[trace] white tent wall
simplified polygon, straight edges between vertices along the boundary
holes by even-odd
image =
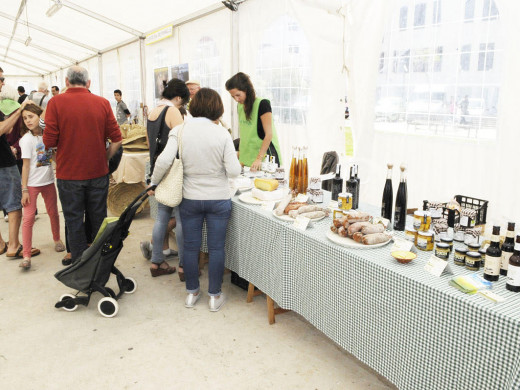
[[[342,53],[343,23],[341,17],[324,9],[322,4],[300,0],[249,0],[241,5],[238,12],[239,20],[239,70],[249,75],[257,92],[269,84],[270,80],[261,76],[259,70],[261,65],[260,48],[275,45],[267,31],[275,24],[286,18],[292,22],[296,22],[306,38],[295,43],[303,51],[308,44],[309,52],[308,60],[312,82],[304,87],[310,88],[310,98],[307,102],[307,112],[303,123],[286,123],[273,113],[280,143],[284,165],[289,168],[292,146],[309,146],[308,158],[310,175],[319,174],[323,153],[334,149],[341,155],[344,150],[344,136],[342,127],[344,119],[344,107],[340,100],[344,97],[345,76],[342,72]],[[292,63],[292,59],[280,60],[273,58],[273,72],[280,71],[284,76],[284,69],[300,66]],[[285,42],[278,54],[282,56],[286,53],[293,37],[274,37]],[[294,87],[288,77],[283,76],[282,85],[273,86],[284,88]],[[270,99],[273,106],[273,96],[260,96]]]
[[[395,12],[395,3],[376,0],[368,0],[361,2],[350,2],[348,6],[348,19],[347,34],[349,38],[347,49],[347,62],[349,70],[349,104],[355,138],[355,156],[360,165],[360,174],[362,179],[361,201],[380,205],[385,178],[386,162],[393,162],[397,167],[402,161],[408,165],[408,207],[421,207],[423,199],[447,201],[457,194],[490,200],[488,211],[488,228],[494,220],[504,226],[506,221],[520,221],[520,205],[516,199],[520,186],[514,174],[516,164],[515,159],[520,141],[520,133],[517,129],[518,115],[515,109],[520,82],[516,72],[520,67],[520,54],[515,37],[520,34],[520,7],[517,1],[496,1],[500,14],[500,19],[506,32],[505,63],[498,110],[497,139],[492,141],[384,133],[374,130],[374,110],[379,58],[384,26],[390,19],[391,12]],[[398,183],[398,169],[394,169],[394,191]]]

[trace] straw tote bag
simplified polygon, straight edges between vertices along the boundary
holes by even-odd
[[[181,203],[183,195],[183,174],[182,151],[182,135],[184,124],[178,134],[178,157],[174,159],[174,161],[170,169],[157,186],[155,190],[155,198],[160,203],[170,207],[176,207]]]

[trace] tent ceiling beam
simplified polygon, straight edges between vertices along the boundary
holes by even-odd
[[[30,47],[52,55],[60,58],[65,59],[70,62],[76,64],[77,60],[71,57],[69,57],[65,55],[48,49],[35,44],[31,43]],[[14,37],[12,37],[13,40],[20,43],[25,44],[25,42],[21,39]],[[0,32],[0,36],[4,36],[5,37],[10,38],[10,36],[11,35]]]
[[[26,0],[22,0],[17,14],[14,18],[11,17],[14,22],[14,23],[11,35],[6,50],[4,54],[4,58],[6,57],[10,46],[14,36],[17,28],[18,20],[20,17],[26,5]]]
[[[29,63],[14,57],[11,55],[7,56],[6,56],[3,58],[16,62],[16,63],[25,65],[31,67],[35,69],[40,73],[48,73],[51,71],[47,69],[46,69],[39,65],[37,65],[33,63]]]
[[[16,22],[27,26],[31,28],[65,41],[77,46],[84,48],[95,53],[99,52],[99,49],[93,47],[80,42],[61,35],[29,22],[21,20],[19,21],[12,16],[6,13],[0,12],[0,17],[2,17],[11,20],[15,20],[15,28],[16,26]],[[13,35],[14,37],[14,30]]]
[[[12,53],[18,54],[23,56],[25,58],[34,60],[45,64],[50,65],[53,67],[56,67],[56,63],[49,61],[33,56],[29,55],[29,54],[18,51],[11,48],[10,51]],[[0,49],[4,49],[8,47],[0,45]]]
[[[115,28],[119,29],[137,37],[142,37],[143,33],[104,16],[84,8],[69,1],[63,0],[61,2],[64,6],[82,14],[102,22],[107,24]]]
[[[38,76],[42,76],[43,78],[43,74],[37,72],[33,70],[20,65],[16,63],[11,62],[7,60],[3,60],[4,63],[12,65],[28,71],[37,75]]]

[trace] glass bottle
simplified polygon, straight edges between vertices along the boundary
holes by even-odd
[[[404,164],[400,168],[401,172],[400,177],[400,181],[396,197],[396,200],[394,216],[394,230],[400,231],[404,231],[406,222],[407,202],[407,184],[405,170],[406,168]]]
[[[302,181],[301,185],[302,189],[302,193],[306,194],[308,186],[308,170],[307,151],[307,147],[303,147],[302,149],[303,169]]]
[[[359,166],[356,164],[354,164],[354,171],[355,179],[357,182],[356,192],[355,197],[353,200],[353,207],[354,209],[358,209],[359,207],[360,187],[360,179],[358,176]]]
[[[296,185],[295,187],[297,172],[298,172],[297,165],[297,149],[294,145],[292,148],[292,156],[290,169],[289,178],[289,187],[291,191],[292,191],[296,190]]]
[[[502,252],[499,245],[500,226],[493,226],[492,234],[491,239],[491,243],[487,249],[485,257],[484,270],[484,279],[491,281],[496,281],[499,279],[501,259]]]
[[[514,251],[515,223],[513,222],[509,222],[505,240],[501,248],[502,252],[501,263],[500,274],[506,276],[509,264],[509,260],[512,255]]]
[[[298,173],[297,192],[300,193],[304,193],[304,173],[304,169],[303,158],[304,152],[303,147],[299,148],[298,167]]]
[[[357,209],[357,202],[358,186],[358,182],[355,178],[355,171],[356,167],[357,166],[353,165],[350,168],[350,176],[348,180],[347,180],[345,184],[346,188],[346,192],[351,194],[352,196],[352,209]]]
[[[514,250],[513,254],[510,258],[507,272],[507,276],[506,289],[515,292],[520,292],[520,235],[516,235],[516,242],[514,246]]]
[[[341,166],[339,163],[336,168],[336,175],[332,180],[332,188],[331,199],[335,201],[339,200],[338,199],[338,195],[342,192],[343,185],[343,181],[341,177]]]
[[[388,170],[387,171],[387,176],[384,188],[382,200],[381,215],[384,218],[391,220],[392,218],[393,198],[392,175],[393,164],[389,163],[387,165]]]

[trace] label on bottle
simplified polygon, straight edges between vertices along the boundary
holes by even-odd
[[[510,265],[508,269],[507,276],[507,284],[513,286],[520,286],[520,267],[512,265]]]
[[[500,271],[501,259],[501,257],[495,257],[487,255],[485,256],[484,273],[485,274],[493,276],[498,275],[499,275]]]
[[[508,230],[506,234],[506,237],[509,237],[514,238],[515,234],[515,232],[513,231]]]
[[[520,243],[515,243],[514,248],[514,250],[519,251],[520,251]]]
[[[501,262],[501,269],[503,270],[507,270],[508,268],[509,260],[513,253],[511,252],[502,251]]]
[[[497,235],[492,235],[491,237],[491,241],[494,242],[499,242],[499,236]]]
[[[396,205],[395,209],[394,224],[397,224],[400,220],[401,207],[397,207]]]

